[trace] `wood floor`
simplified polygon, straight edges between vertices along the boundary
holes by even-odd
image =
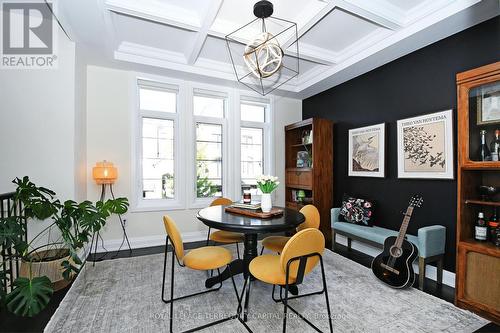
[[[41,332],[48,322],[69,289],[70,285],[68,287],[55,293],[48,306],[39,314],[35,317],[31,318],[21,318],[6,312],[0,309],[0,332]],[[432,280],[427,280],[424,291],[437,297],[449,302],[454,302],[454,288],[445,285],[439,286]],[[130,254],[128,250],[123,250],[118,253],[114,252],[109,253],[102,258],[102,260],[111,260],[112,257],[121,258],[125,258],[131,256],[140,256],[164,252],[164,246],[157,246],[148,248],[136,249]],[[341,245],[337,245],[336,252],[369,268],[373,258],[365,254],[355,250],[347,251],[347,248]],[[489,324],[475,332],[488,333],[500,332],[500,326],[493,324]],[[205,242],[186,243],[186,249],[203,246]],[[418,288],[418,284],[413,286]]]

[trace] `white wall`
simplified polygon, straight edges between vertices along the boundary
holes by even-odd
[[[132,117],[135,90],[132,89],[137,74],[132,72],[88,65],[87,74],[87,187],[88,199],[94,201],[98,199],[99,193],[99,188],[91,178],[91,169],[96,162],[106,159],[113,162],[119,168],[119,178],[114,187],[116,196],[132,197],[132,178],[131,171],[132,149],[131,145]],[[275,97],[273,121],[274,125],[275,170],[278,177],[284,181],[284,125],[300,120],[302,116],[302,101],[281,97]],[[164,241],[164,230],[161,218],[166,211],[152,212],[129,212],[125,217],[127,221],[127,232],[134,246],[152,246],[160,244]],[[173,210],[168,212],[177,222],[185,240],[196,240],[206,235],[205,226],[196,219],[197,210]],[[108,249],[115,248],[120,243],[122,233],[116,216],[109,221],[103,234]],[[284,190],[282,186],[276,194],[276,203],[284,206]]]
[[[0,193],[12,192],[16,186],[10,182],[16,177],[29,176],[31,181],[40,186],[47,187],[55,191],[61,200],[75,199],[75,191],[75,44],[69,40],[61,30],[57,28],[58,47],[57,52],[59,66],[55,69],[20,70],[16,69],[0,70],[0,100],[2,104],[0,111]],[[28,237],[35,235],[52,221],[30,221],[28,228]]]
[[[15,186],[10,182],[16,177],[28,176],[36,183],[50,188],[57,192],[61,198],[74,198],[75,193],[74,178],[74,106],[75,84],[75,46],[63,33],[58,30],[58,54],[59,63],[57,69],[18,70],[18,69],[0,70],[0,100],[2,104],[0,111],[0,157],[0,193],[12,191]]]
[[[86,200],[87,196],[87,176],[86,127],[87,91],[86,93],[87,81],[87,66],[83,57],[82,52],[77,44],[75,55],[75,98],[74,102],[75,106],[75,118],[74,122],[75,126],[75,140],[74,144],[75,148],[74,153],[75,172],[74,176],[75,188],[75,199],[78,201]]]

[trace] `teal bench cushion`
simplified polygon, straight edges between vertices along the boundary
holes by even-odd
[[[446,228],[440,225],[433,225],[420,228],[417,236],[407,234],[407,239],[411,242],[416,245],[419,251],[419,256],[425,258],[443,254],[445,250]],[[398,232],[390,229],[375,226],[371,227],[344,222],[340,222],[339,219],[340,208],[333,208],[331,211],[331,225],[334,230],[342,232],[380,244],[383,244],[386,238],[390,236],[397,236]]]
[[[392,236],[397,236],[399,232],[388,229],[374,226],[372,227],[363,226],[345,222],[335,222],[333,225],[333,229],[342,231],[380,244],[383,244],[386,238]],[[417,246],[419,246],[418,237],[411,235],[407,235],[407,239]]]

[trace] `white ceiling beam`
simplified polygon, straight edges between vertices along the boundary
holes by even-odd
[[[365,0],[335,0],[334,2],[339,8],[361,17],[362,18],[383,27],[394,31],[400,29],[403,25],[402,19],[404,19],[404,13],[400,12],[395,12],[395,8],[389,8],[385,2],[374,0],[367,1]]]
[[[187,58],[190,65],[194,64],[198,58],[204,44],[208,35],[208,33],[213,23],[216,18],[222,4],[224,0],[212,0],[207,12],[203,19],[202,24],[197,34],[190,53]]]
[[[179,28],[191,31],[197,32],[200,28],[194,22],[186,23],[180,16],[179,18],[169,17],[162,15],[155,14],[144,10],[126,6],[121,4],[114,3],[110,1],[105,1],[105,7],[106,9],[115,13],[120,14],[126,15],[137,18],[168,25]]]

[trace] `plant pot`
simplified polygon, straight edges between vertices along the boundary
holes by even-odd
[[[32,277],[47,276],[53,284],[54,291],[60,290],[69,285],[70,281],[64,279],[62,275],[63,269],[61,265],[62,261],[69,260],[73,265],[74,263],[69,257],[69,253],[67,249],[57,249],[55,250],[46,250],[37,252],[31,256],[33,260],[31,263],[31,267]],[[22,260],[20,268],[20,276],[29,278],[30,268],[30,262]]]
[[[263,193],[261,197],[261,208],[262,212],[266,213],[270,212],[272,208],[272,204],[271,193]]]

